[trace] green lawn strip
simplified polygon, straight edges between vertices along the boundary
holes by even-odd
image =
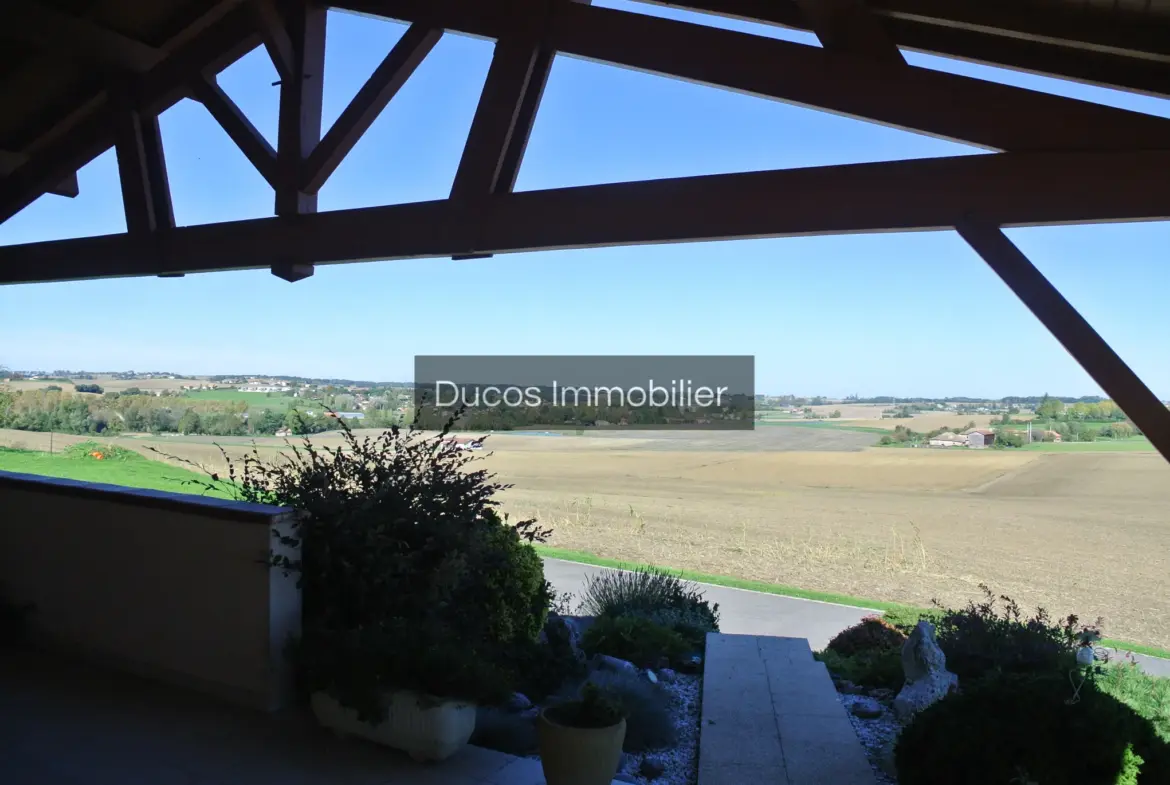
[[[51,454],[44,452],[0,448],[0,470],[88,482],[116,485],[191,495],[205,495],[228,499],[228,494],[220,492],[211,493],[192,483],[196,481],[205,483],[207,478],[197,473],[146,458],[131,452],[132,457],[104,460],[98,460],[88,457],[78,457],[77,452]]]
[[[1121,663],[1108,666],[1096,682],[1101,691],[1132,708],[1136,713],[1150,721],[1159,737],[1170,743],[1170,678],[1162,678],[1151,676],[1136,668]]]
[[[544,557],[601,567],[624,569],[636,569],[642,567],[652,567],[669,570],[688,580],[713,585],[809,600],[819,601],[852,607],[882,611],[882,616],[895,625],[912,626],[920,619],[936,616],[941,612],[937,609],[923,608],[897,603],[853,597],[848,595],[808,590],[766,582],[715,575],[654,565],[646,565],[598,556],[584,552],[562,549],[541,545],[535,545],[536,550]],[[1170,650],[1114,639],[1103,639],[1101,645],[1121,651],[1127,651],[1162,658],[1170,659]]]

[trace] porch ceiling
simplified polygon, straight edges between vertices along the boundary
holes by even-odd
[[[310,0],[14,0],[0,15],[0,222],[46,193],[77,195],[76,170],[112,146],[116,149],[128,232],[121,235],[0,247],[0,284],[262,268],[292,282],[313,274],[315,264],[440,256],[475,258],[513,251],[789,235],[955,228],[1160,448],[1170,457],[1170,412],[1000,231],[1005,226],[1170,218],[1170,120],[907,65],[900,49],[923,51],[1170,97],[1170,0],[684,0],[663,5],[813,31],[822,48],[591,5],[591,0],[334,0],[333,7],[409,22],[411,26],[330,129],[321,126],[326,8]],[[552,61],[558,52],[793,103],[981,146],[995,155],[826,167],[512,193]],[[447,30],[496,39],[495,52],[448,200],[319,214],[316,192]],[[157,115],[187,95],[203,103],[275,192],[274,218],[186,227],[175,224]],[[274,149],[216,83],[217,72],[262,43],[281,77],[278,142]]]

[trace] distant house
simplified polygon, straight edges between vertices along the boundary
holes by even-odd
[[[947,431],[939,434],[929,439],[929,446],[934,447],[960,447],[968,445],[970,439],[965,435],[961,435]]]
[[[1062,442],[1062,437],[1060,433],[1056,431],[1047,430],[1043,432],[1043,440],[1058,443]]]
[[[326,412],[325,416],[342,419],[360,420],[365,418],[365,414],[360,412]]]
[[[981,429],[973,429],[964,433],[968,440],[968,447],[977,449],[989,447],[993,445],[995,440],[995,434],[993,431]]]

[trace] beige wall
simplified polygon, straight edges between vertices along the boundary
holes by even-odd
[[[277,546],[272,530],[289,530],[292,514],[286,509],[0,472],[0,579],[14,600],[37,605],[32,621],[35,633],[53,646],[102,659],[123,668],[209,692],[232,701],[271,710],[282,707],[288,696],[288,669],[282,653],[286,640],[300,628],[300,595],[295,578],[267,565],[269,551]]]

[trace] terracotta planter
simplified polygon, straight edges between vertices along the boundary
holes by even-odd
[[[314,693],[311,697],[311,706],[318,722],[340,734],[359,737],[406,752],[416,761],[440,761],[448,758],[466,746],[475,728],[476,706],[468,702],[425,698],[420,702],[418,693],[399,691],[391,694],[385,720],[376,726],[359,720],[356,711],[344,707],[325,692]]]
[[[541,762],[547,785],[610,785],[617,773],[620,764],[626,729],[626,719],[606,728],[578,728],[560,724],[546,716],[546,711],[542,709],[537,722]]]

